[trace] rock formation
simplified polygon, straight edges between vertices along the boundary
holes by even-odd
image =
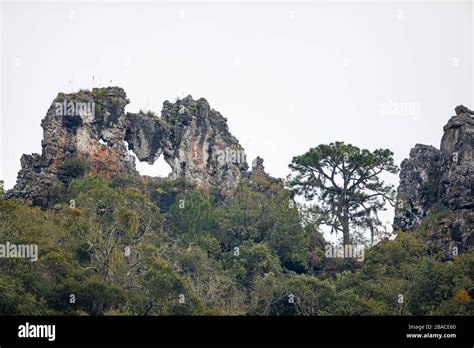
[[[125,135],[126,117],[124,109],[128,102],[125,92],[120,88],[115,87],[104,89],[95,89],[91,92],[83,91],[73,94],[58,94],[41,123],[43,129],[42,154],[23,155],[21,159],[21,169],[18,174],[17,183],[8,193],[9,196],[33,199],[33,204],[44,206],[48,204],[49,194],[54,189],[62,186],[72,178],[84,174],[85,170],[110,176],[131,174],[136,175],[133,156],[129,154],[123,140]],[[86,169],[86,163],[91,166]]]
[[[146,117],[141,114],[128,114],[126,138],[130,148],[137,156],[140,161],[145,161],[151,164],[162,154],[165,160],[172,168],[171,178],[184,178],[202,188],[216,188],[225,196],[233,193],[239,180],[248,167],[244,150],[235,137],[231,135],[228,129],[227,120],[218,112],[210,108],[208,103],[205,99],[193,100],[191,95],[174,103],[164,101],[161,118]]]
[[[457,115],[452,117],[444,127],[444,132],[439,150],[431,146],[417,144],[410,152],[410,156],[401,163],[400,184],[398,191],[398,201],[395,212],[394,227],[405,231],[414,229],[421,223],[427,214],[440,207],[447,208],[454,213],[451,221],[446,220],[440,221],[439,228],[444,233],[438,234],[445,241],[440,243],[439,237],[435,244],[447,253],[455,246],[461,251],[472,243],[472,235],[474,228],[474,160],[473,156],[474,142],[474,119],[470,110],[460,104],[455,110]]]
[[[163,155],[165,160],[172,168],[171,178],[175,179],[182,178],[203,189],[214,189],[224,196],[232,194],[242,176],[246,176],[248,167],[244,150],[236,139],[229,131],[226,119],[218,112],[210,108],[208,102],[203,98],[196,100],[189,96],[174,103],[164,101],[161,118],[151,113],[125,113],[125,107],[129,102],[124,90],[118,87],[109,87],[69,94],[59,94],[53,102],[41,124],[44,132],[42,144],[42,154],[23,155],[16,185],[8,192],[8,196],[32,199],[34,204],[44,206],[49,205],[48,193],[58,187],[63,187],[73,178],[88,173],[100,174],[108,176],[123,175],[138,176],[134,158],[127,150],[133,151],[139,160],[153,164],[159,156]]]

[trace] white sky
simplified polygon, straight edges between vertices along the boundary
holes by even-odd
[[[94,86],[118,85],[125,89],[131,102],[126,110],[132,112],[144,108],[160,112],[163,101],[190,94],[195,98],[203,97],[227,118],[232,132],[245,148],[249,162],[258,154],[265,159],[264,165],[271,175],[284,178],[289,172],[288,165],[292,157],[320,144],[338,140],[371,150],[381,147],[393,150],[398,165],[417,142],[439,147],[443,126],[454,113],[454,106],[461,104],[474,108],[472,63],[473,53],[472,2],[405,2],[401,3],[349,2],[283,2],[275,3],[246,1],[231,3],[216,2],[140,3],[111,2],[67,3],[1,3],[1,108],[0,177],[8,188],[13,187],[23,153],[41,152],[42,131],[40,122],[57,93],[93,87],[92,76],[96,76]],[[382,107],[391,103],[395,106],[410,106],[412,114]],[[142,173],[162,173],[163,169],[142,166],[138,166]],[[390,182],[397,183],[398,178],[389,178]]]

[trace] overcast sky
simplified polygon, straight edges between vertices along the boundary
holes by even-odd
[[[57,92],[73,92],[81,88],[115,85],[123,87],[131,101],[126,110],[150,109],[160,113],[163,101],[190,94],[195,98],[203,97],[227,118],[231,131],[245,148],[250,163],[257,154],[265,159],[264,165],[272,176],[283,177],[289,173],[288,165],[292,157],[320,144],[338,140],[371,150],[382,147],[394,151],[397,164],[407,157],[410,149],[418,142],[439,147],[443,127],[454,112],[454,106],[461,104],[474,108],[472,63],[473,51],[472,2],[406,2],[397,4],[366,2],[320,2],[243,2],[143,3],[94,2],[78,4],[21,2],[1,4],[1,106],[0,179],[4,179],[7,188],[13,187],[23,153],[41,152],[42,131],[40,123]],[[161,163],[151,168],[147,165],[138,166],[143,174],[163,173],[170,171]],[[398,181],[397,177],[388,179],[394,183]]]

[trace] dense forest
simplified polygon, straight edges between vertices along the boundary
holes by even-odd
[[[6,197],[2,187],[0,194],[0,243],[38,244],[39,253],[37,262],[18,258],[0,258],[0,314],[21,315],[467,315],[474,315],[473,292],[474,253],[472,249],[448,259],[441,253],[434,253],[427,242],[427,235],[432,235],[439,223],[453,218],[451,211],[439,203],[415,230],[405,232],[396,230],[386,235],[374,234],[367,238],[357,231],[376,231],[379,221],[376,212],[384,209],[394,198],[394,188],[384,184],[377,176],[363,177],[361,168],[379,168],[394,173],[398,172],[389,150],[370,152],[338,143],[318,147],[294,158],[290,166],[294,174],[288,181],[276,180],[262,173],[241,180],[234,194],[224,199],[218,192],[199,188],[182,179],[96,175],[87,174],[87,159],[77,159],[66,164],[70,179],[66,187],[57,187],[48,191],[50,206],[46,208],[33,206],[29,200]],[[322,225],[337,233],[343,244],[353,243],[364,247],[363,259],[329,256]],[[367,184],[364,190],[346,190],[357,179],[338,182],[322,175],[321,162],[345,179],[348,172],[358,172],[360,181]],[[357,167],[339,168],[333,158],[339,158],[341,163],[358,163]],[[296,205],[295,196],[304,197],[309,204]],[[379,193],[377,201],[368,191]]]

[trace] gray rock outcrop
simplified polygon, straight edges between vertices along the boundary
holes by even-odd
[[[71,179],[88,173],[99,174],[112,177],[118,175],[138,176],[134,158],[127,150],[132,151],[140,161],[145,161],[152,164],[162,155],[172,169],[171,177],[175,179],[182,178],[205,190],[217,190],[223,197],[233,193],[241,177],[246,173],[248,166],[244,150],[237,140],[229,131],[226,119],[218,112],[210,108],[209,103],[203,98],[196,100],[189,96],[174,103],[164,101],[161,118],[149,113],[125,113],[125,107],[129,102],[124,90],[118,87],[109,87],[69,94],[59,94],[53,102],[41,124],[43,129],[42,154],[23,155],[16,185],[8,192],[8,196],[32,199],[34,204],[44,206],[49,205],[50,195],[56,188],[64,188]]]
[[[54,100],[41,123],[43,129],[42,154],[23,155],[21,159],[21,169],[18,174],[16,186],[6,194],[7,196],[31,199],[35,205],[45,206],[49,204],[50,194],[64,186],[71,179],[82,175],[86,172],[99,173],[108,176],[132,174],[136,175],[134,159],[128,152],[123,140],[125,135],[126,127],[124,108],[128,102],[125,92],[121,88],[115,87],[106,88],[89,91],[83,91],[73,94],[59,94]]]
[[[130,148],[137,156],[140,161],[145,161],[151,164],[162,154],[172,169],[171,177],[174,179],[183,178],[205,189],[216,188],[222,195],[226,196],[233,193],[242,175],[248,168],[245,152],[239,142],[229,131],[226,119],[218,112],[210,108],[209,103],[203,98],[196,100],[189,96],[174,103],[164,101],[161,118],[148,118],[140,114],[129,114],[126,138]]]
[[[400,181],[397,204],[395,210],[394,227],[406,231],[413,230],[422,223],[427,214],[437,209],[446,208],[452,212],[452,219],[444,219],[439,222],[436,241],[431,244],[437,245],[437,249],[445,249],[447,253],[456,246],[458,250],[464,250],[467,246],[472,244],[472,235],[474,228],[474,160],[473,156],[474,142],[474,119],[470,110],[463,106],[458,106],[455,111],[457,115],[452,117],[444,127],[444,132],[439,150],[431,146],[417,144],[410,152],[410,157],[401,163]],[[440,243],[440,238],[445,241]]]

